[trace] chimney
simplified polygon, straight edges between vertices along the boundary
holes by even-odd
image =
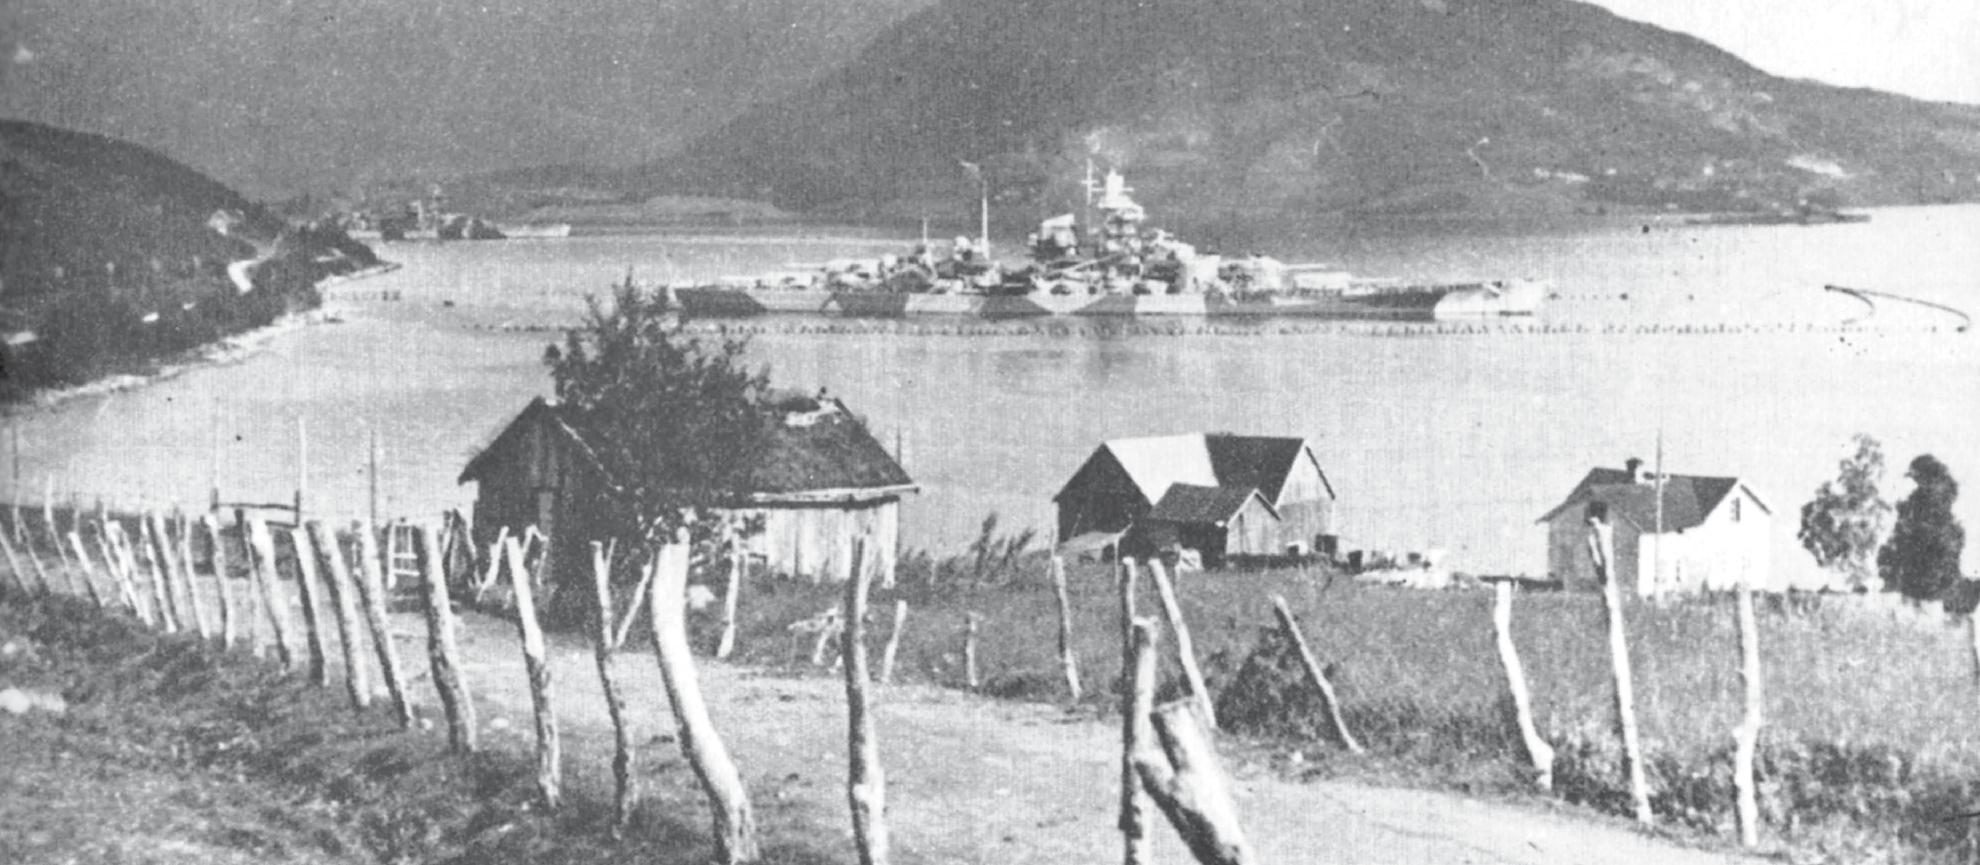
[[[1643,462],[1640,458],[1632,457],[1626,460],[1624,464],[1626,473],[1631,483],[1639,483],[1644,481],[1645,477],[1641,470]]]

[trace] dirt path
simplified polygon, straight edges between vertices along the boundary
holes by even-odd
[[[1113,823],[1118,784],[1116,728],[1045,706],[994,701],[921,685],[881,690],[877,713],[888,787],[888,807],[898,862],[1015,864],[1113,861],[1121,854]],[[1327,782],[1292,783],[1238,766],[1234,777],[1246,830],[1265,863],[1716,863],[1748,860],[1680,847],[1611,823],[1445,794]],[[749,782],[758,808],[849,838],[843,783],[846,761],[842,686],[836,678],[787,678],[712,662],[702,666],[702,681],[714,715]],[[486,733],[489,747],[529,748],[528,696],[512,624],[469,613],[463,642],[482,724],[503,718],[508,727]],[[607,773],[610,733],[591,655],[577,640],[559,639],[551,646],[560,722],[566,732],[567,773],[603,778]],[[651,657],[642,651],[624,658],[646,776],[659,764],[679,765],[678,751],[668,738],[674,729]],[[1171,829],[1161,824],[1155,834],[1155,862],[1190,861]],[[423,662],[423,627],[410,615],[395,622],[409,658]],[[671,775],[657,783],[684,783],[685,775]]]

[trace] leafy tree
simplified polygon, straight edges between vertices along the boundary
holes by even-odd
[[[1852,588],[1866,587],[1877,573],[1876,555],[1889,527],[1891,507],[1880,495],[1879,488],[1886,468],[1881,444],[1869,435],[1859,434],[1853,438],[1854,454],[1840,462],[1837,479],[1822,483],[1812,500],[1803,505],[1798,537],[1820,566],[1841,574]]]
[[[1889,541],[1878,555],[1879,567],[1887,587],[1915,600],[1938,600],[1960,577],[1959,569],[1965,530],[1951,512],[1959,488],[1944,464],[1929,454],[1917,457],[1910,464],[1906,475],[1917,484],[1911,494],[1898,504],[1896,524]]]
[[[614,289],[610,308],[591,297],[583,324],[567,333],[562,348],[552,345],[545,355],[559,401],[584,430],[606,472],[609,498],[599,510],[609,522],[600,528],[627,547],[643,547],[670,537],[675,528],[700,526],[697,510],[721,502],[733,489],[734,479],[762,445],[761,407],[767,387],[767,370],[747,370],[743,361],[746,342],[726,339],[712,345],[690,336],[667,318],[665,294],[642,292],[629,278]]]

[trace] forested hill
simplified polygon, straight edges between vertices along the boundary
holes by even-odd
[[[1088,156],[1127,171],[1145,204],[1197,214],[1486,213],[1590,211],[1618,206],[1702,210],[1774,208],[1809,198],[1820,204],[1877,204],[1980,199],[1980,108],[1775,78],[1700,40],[1567,0],[1235,0],[1220,3],[1038,0],[947,0],[900,21],[847,64],[798,95],[759,107],[695,142],[683,157],[654,164],[638,179],[647,190],[765,197],[784,207],[874,217],[968,208],[976,189],[957,161],[984,163],[1002,215],[1029,218],[1071,202]]]
[[[89,378],[120,362],[184,347],[267,321],[285,309],[314,302],[313,283],[329,274],[376,263],[369,250],[336,232],[290,226],[223,185],[143,147],[98,136],[19,121],[0,121],[0,333],[8,342],[0,358],[0,397],[24,387]],[[244,293],[228,269],[230,263],[254,261],[236,270],[255,290]]]

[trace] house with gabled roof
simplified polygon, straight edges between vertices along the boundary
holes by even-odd
[[[866,539],[869,551],[862,569],[882,580],[891,579],[898,546],[900,500],[919,488],[897,462],[839,400],[785,394],[763,407],[763,443],[720,500],[707,505],[713,510],[762,523],[762,531],[742,538],[745,549],[771,573],[813,581],[840,581],[851,573],[853,538]],[[552,579],[589,578],[589,544],[598,509],[612,507],[609,479],[590,430],[566,407],[538,397],[466,465],[458,482],[477,482],[474,529],[479,543],[489,544],[504,526],[514,535],[533,525],[549,539],[547,558]]]
[[[1641,460],[1629,459],[1622,469],[1599,467],[1590,470],[1559,504],[1538,519],[1548,530],[1548,568],[1552,577],[1572,589],[1600,589],[1588,543],[1590,519],[1606,522],[1612,529],[1615,573],[1623,586],[1640,596],[1734,589],[1742,583],[1757,590],[1770,589],[1771,507],[1749,483],[1738,477],[1657,474],[1643,470]]]
[[[1117,439],[1100,444],[1053,499],[1058,508],[1057,535],[1071,551],[1111,547],[1126,555],[1145,555],[1179,546],[1199,552],[1208,564],[1232,556],[1275,556],[1297,551],[1334,555],[1338,547],[1334,492],[1309,441],[1303,438],[1192,433],[1179,435]]]

